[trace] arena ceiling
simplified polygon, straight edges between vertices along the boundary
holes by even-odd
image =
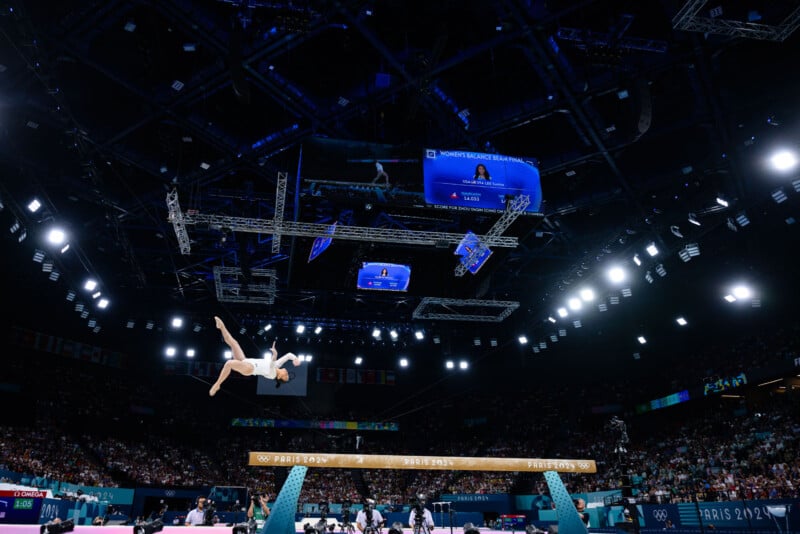
[[[297,352],[312,351],[331,363],[369,349],[391,359],[404,350],[481,359],[506,347],[514,365],[607,354],[627,366],[633,356],[689,346],[709,333],[777,320],[795,283],[798,268],[785,247],[797,241],[796,175],[774,173],[764,164],[775,147],[798,148],[798,69],[797,2],[683,2],[490,0],[460,2],[356,1],[65,1],[57,3],[5,2],[2,13],[1,112],[2,216],[3,232],[5,299],[19,325],[55,331],[114,348],[148,347],[155,355],[175,335],[168,324],[173,313],[185,316],[187,338],[213,335],[211,315],[218,314],[260,347],[277,335]],[[307,260],[313,237],[283,235],[276,251],[270,234],[232,231],[220,225],[188,225],[191,252],[184,255],[168,215],[166,194],[176,191],[183,210],[221,217],[275,218],[278,173],[287,173],[285,220],[398,231],[487,232],[502,214],[434,209],[423,202],[421,172],[389,170],[391,189],[353,186],[373,181],[374,168],[346,155],[371,153],[415,160],[426,147],[508,154],[538,161],[544,198],[541,216],[522,215],[502,234],[518,238],[517,248],[497,250],[477,275],[455,276],[454,247],[340,240],[312,263]],[[413,313],[424,297],[513,301],[520,306],[499,323],[414,319]],[[272,303],[218,301],[213,268],[276,270]],[[361,261],[401,262],[413,267],[409,292],[396,294],[356,291],[354,273]],[[594,287],[596,300],[554,324],[548,320],[578,289]],[[63,254],[42,242],[50,223],[65,225],[71,247]],[[722,298],[738,282],[752,283],[757,300],[726,307]],[[112,304],[104,311],[81,288],[85,278],[94,277]],[[629,271],[629,279],[618,287],[608,283],[605,270],[617,263]],[[682,262],[678,252],[694,242],[701,255]],[[44,204],[36,214],[25,207],[34,196]],[[375,324],[385,331],[380,342],[369,335]],[[771,194],[781,187],[788,199],[778,204]],[[690,329],[679,330],[674,320],[686,315]],[[652,242],[661,252],[651,259],[644,250]],[[301,321],[310,327],[302,336],[294,331]],[[44,252],[44,261],[31,262],[36,250]],[[392,327],[400,332],[397,342],[387,336]],[[216,348],[199,357],[218,359]],[[323,334],[308,333],[319,323]]]

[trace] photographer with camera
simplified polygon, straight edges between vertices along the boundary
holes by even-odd
[[[409,519],[409,524],[413,530],[414,534],[418,534],[420,533],[427,534],[431,532],[435,525],[430,510],[425,507],[426,501],[426,494],[419,494],[412,508]]]
[[[353,525],[351,521],[351,510],[352,502],[348,499],[344,499],[342,502],[342,506],[341,513],[342,521],[339,526],[342,532],[346,532],[350,534],[354,533],[354,529]]]
[[[248,522],[253,519],[259,531],[270,514],[270,511],[267,505],[268,501],[267,495],[260,493],[253,493],[251,496],[250,503],[246,514]]]
[[[366,499],[365,501],[364,508],[358,512],[356,520],[356,525],[360,532],[367,534],[372,534],[376,533],[384,521],[382,516],[379,511],[375,510],[376,501],[372,499]]]

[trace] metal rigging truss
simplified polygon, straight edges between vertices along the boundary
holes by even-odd
[[[465,321],[493,323],[500,323],[519,307],[520,303],[515,301],[505,301],[470,299],[457,299],[434,297],[424,297],[412,314],[414,319]],[[489,313],[493,309],[501,309],[500,313]],[[457,308],[465,308],[462,313]]]
[[[483,237],[479,238],[479,246],[469,254],[467,258],[457,264],[455,271],[456,276],[462,276],[468,271],[468,266],[473,264],[476,261],[489,245],[486,239],[500,236],[525,210],[530,203],[530,195],[518,195],[509,202],[507,208],[502,215]]]
[[[270,269],[250,269],[248,278],[239,267],[230,267],[214,266],[213,271],[217,298],[219,302],[244,303],[273,304],[275,299],[277,278],[276,270]]]
[[[698,14],[708,0],[688,0],[673,19],[673,28],[678,29],[703,33],[710,33],[754,39],[775,41],[782,42],[800,26],[800,6],[793,10],[780,25],[771,25],[725,19],[719,17],[715,18],[700,16]]]
[[[274,217],[274,222],[278,228],[284,220],[284,214],[288,175],[286,172],[278,172],[276,192],[276,199]],[[273,235],[272,246],[272,253],[276,254],[280,252],[281,236],[280,232],[276,231]]]
[[[285,235],[312,237],[322,237],[329,236],[330,225],[324,224],[288,221],[277,223],[273,220],[228,216],[205,215],[191,211],[185,213],[181,211],[176,191],[167,194],[167,204],[169,211],[169,220],[173,223],[183,255],[192,252],[185,225],[207,225],[211,228],[216,228],[242,232],[272,234],[279,233]],[[343,240],[438,246],[457,245],[464,238],[463,234],[349,226],[341,226],[336,228],[336,239]],[[487,234],[487,235],[478,237],[488,246],[514,248],[518,247],[518,238]]]

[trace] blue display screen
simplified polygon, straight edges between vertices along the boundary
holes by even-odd
[[[486,261],[493,254],[490,249],[481,243],[477,235],[470,231],[468,231],[455,250],[455,254],[461,256],[460,262],[473,274],[476,274]],[[470,263],[470,256],[476,251],[476,255],[472,256],[472,260]]]
[[[374,262],[364,262],[358,272],[357,287],[359,289],[391,291],[406,291],[409,285],[411,269],[408,265]]]
[[[312,245],[309,256],[308,261],[309,263],[321,254],[331,245],[332,241],[332,237],[316,237]],[[331,235],[333,235],[336,227],[336,223],[333,223],[330,227],[327,232]]]
[[[530,203],[525,211],[535,213],[540,212],[542,195],[539,171],[531,162],[509,156],[472,152],[425,149],[423,156],[424,191],[425,201],[430,205],[479,210],[505,210],[508,199],[522,194],[529,195]]]

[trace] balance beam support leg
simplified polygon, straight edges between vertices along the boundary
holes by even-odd
[[[261,534],[295,534],[295,516],[297,509],[299,497],[308,467],[303,466],[293,466],[272,507],[269,515],[261,531]]]
[[[544,474],[552,498],[556,506],[556,513],[558,518],[559,534],[587,534],[588,531],[576,509],[569,494],[566,489],[557,471],[545,471]]]

